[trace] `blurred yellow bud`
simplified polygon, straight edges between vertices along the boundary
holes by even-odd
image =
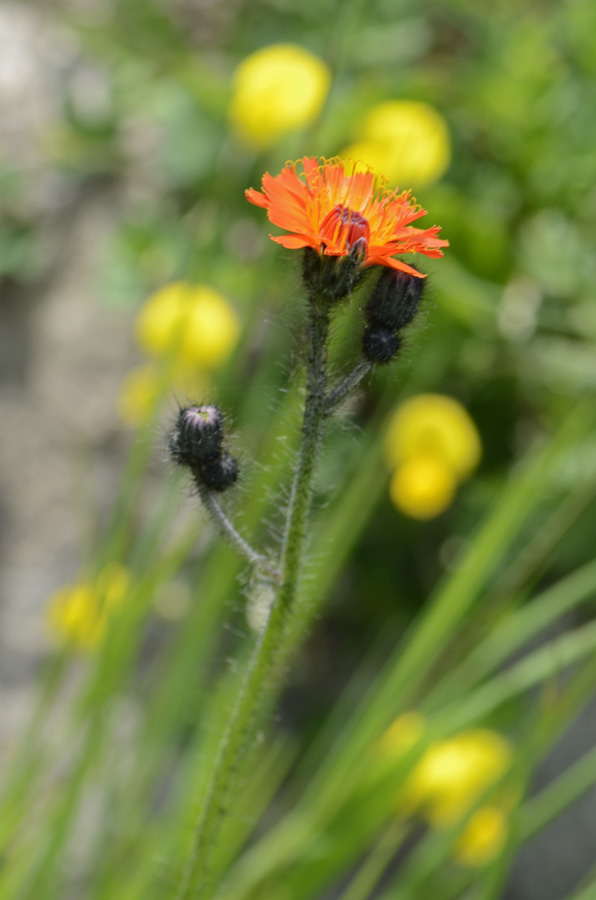
[[[383,173],[390,183],[405,187],[427,185],[439,179],[447,169],[451,158],[450,138],[446,122],[436,110],[427,103],[397,100],[379,103],[371,109],[359,132],[359,140],[346,148],[340,155],[344,158],[359,160],[363,164]]]
[[[284,134],[307,126],[313,123],[319,115],[327,96],[331,79],[331,72],[324,62],[301,46],[290,44],[279,44],[266,47],[252,54],[242,61],[236,70],[233,83],[233,93],[229,110],[230,121],[239,137],[252,146],[262,148],[272,145]]]
[[[497,733],[482,728],[461,733],[447,740],[438,742],[427,749],[407,781],[404,794],[404,802],[407,807],[420,810],[431,825],[437,827],[448,826],[460,819],[489,788],[503,776],[511,763],[512,751],[510,743]]]
[[[421,456],[442,461],[451,471],[455,480],[460,481],[468,477],[478,464],[481,456],[481,444],[477,429],[465,409],[455,400],[447,396],[435,394],[420,394],[404,402],[397,410],[390,422],[385,439],[385,456],[390,469]],[[438,483],[439,475],[434,473]]]
[[[124,424],[135,427],[144,424],[150,417],[158,396],[158,375],[153,366],[148,365],[135,368],[128,373],[123,380],[118,398],[118,414]]]
[[[123,603],[130,586],[130,575],[126,568],[117,564],[112,564],[104,569],[93,581],[83,581],[60,588],[50,596],[46,613],[48,629],[53,639],[60,644],[67,644],[85,651],[90,651],[96,648],[103,639],[110,616]]]
[[[451,470],[442,459],[431,454],[421,454],[407,460],[395,470],[389,485],[389,494],[393,503],[399,511],[411,517],[422,520],[432,519],[444,512],[451,504],[455,496],[456,482]]]
[[[423,734],[425,726],[425,718],[416,711],[409,711],[399,716],[389,727],[383,735],[377,745],[377,749],[382,755],[393,759],[397,759],[404,754],[419,741]]]
[[[507,819],[503,810],[493,806],[482,806],[473,814],[460,835],[455,848],[455,858],[462,865],[471,867],[484,865],[492,861],[502,849],[507,839]]]
[[[172,394],[185,398],[191,393],[195,395],[201,395],[208,391],[207,379],[203,376],[197,376],[195,370],[176,365],[170,379],[166,382],[163,375],[155,365],[144,365],[132,369],[123,379],[117,402],[117,409],[119,417],[124,424],[133,427],[138,427],[148,422],[155,411],[156,405],[164,394]]]
[[[136,332],[139,344],[149,355],[160,356],[173,351],[182,364],[206,370],[215,369],[226,361],[236,343],[239,333],[238,317],[226,299],[215,290],[207,286],[176,282],[159,290],[149,298],[139,312],[136,325]]]

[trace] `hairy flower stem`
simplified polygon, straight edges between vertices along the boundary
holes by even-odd
[[[221,534],[235,550],[253,566],[275,581],[280,581],[280,574],[270,567],[266,557],[254,550],[236,529],[222,508],[214,493],[197,478],[196,484],[202,502]]]
[[[278,600],[286,606],[293,604],[302,562],[305,541],[306,525],[312,494],[312,481],[325,415],[326,365],[326,350],[329,325],[329,313],[327,307],[313,298],[310,305],[309,315],[307,373],[307,393],[305,403],[300,451],[289,503],[281,559],[282,585]]]
[[[178,896],[180,900],[204,900],[211,895],[211,863],[221,827],[237,785],[238,770],[259,722],[273,698],[283,664],[290,652],[283,639],[297,602],[305,549],[307,520],[311,503],[313,475],[325,418],[326,350],[329,327],[328,307],[316,297],[311,297],[309,311],[306,394],[301,443],[288,509],[280,562],[281,581],[265,627],[253,652],[226,731],[223,737],[197,825],[193,850]]]

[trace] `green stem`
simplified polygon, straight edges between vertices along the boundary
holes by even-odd
[[[226,731],[223,737],[197,825],[192,853],[178,896],[180,900],[201,900],[209,895],[211,862],[223,820],[226,815],[237,783],[238,769],[257,724],[267,707],[277,683],[282,661],[287,658],[287,649],[282,639],[297,600],[305,548],[307,520],[311,502],[313,475],[325,417],[326,349],[329,327],[329,310],[312,298],[309,310],[307,370],[307,391],[304,410],[301,445],[289,503],[280,566],[282,579],[266,625],[253,652]]]
[[[290,605],[295,597],[305,543],[306,527],[312,492],[312,481],[325,413],[326,365],[326,349],[329,326],[328,308],[311,300],[309,315],[307,371],[307,394],[305,403],[300,451],[289,503],[281,557],[282,584],[279,595],[279,602],[286,606]]]
[[[346,377],[341,383],[326,396],[325,401],[325,410],[328,415],[332,413],[350,393],[352,393],[362,380],[372,369],[372,364],[367,361],[361,361]]]
[[[408,826],[398,820],[391,822],[375,846],[356,872],[345,891],[341,896],[340,900],[366,900],[370,897],[400,846],[408,835]]]

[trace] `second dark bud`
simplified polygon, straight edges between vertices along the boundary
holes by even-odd
[[[383,267],[378,279],[364,310],[366,320],[371,325],[376,325],[397,331],[407,326],[412,321],[418,310],[423,291],[425,279],[391,268]]]
[[[217,492],[222,492],[236,482],[239,472],[239,467],[237,462],[228,452],[222,452],[221,454],[207,461],[201,466],[200,475],[202,482],[210,489]]]
[[[402,342],[396,332],[386,328],[377,326],[366,326],[362,335],[362,348],[365,358],[371,362],[384,364],[391,361],[396,355]]]
[[[376,284],[364,309],[364,314],[367,324],[362,336],[362,347],[365,358],[373,363],[386,363],[392,360],[400,349],[401,340],[397,333],[410,324],[418,310],[424,287],[424,278],[383,266]]]

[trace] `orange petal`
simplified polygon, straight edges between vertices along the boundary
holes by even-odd
[[[254,189],[250,188],[250,189],[245,190],[245,195],[248,201],[253,204],[262,208],[267,208],[268,204],[266,197],[258,191]]]
[[[389,256],[378,255],[374,255],[369,252],[366,258],[365,263],[366,267],[373,264],[386,266],[420,278],[424,278],[427,276],[414,268],[401,261]]]
[[[297,249],[310,246],[318,250],[319,242],[307,235],[290,234],[290,235],[275,236],[270,235],[271,240],[283,246],[288,249]]]
[[[412,274],[418,277],[425,277],[411,266],[393,258],[397,254],[420,253],[432,258],[443,256],[441,248],[449,246],[448,241],[439,238],[440,227],[436,226],[426,229],[414,228],[412,223],[426,215],[426,211],[417,204],[410,191],[387,190],[385,178],[370,171],[357,170],[354,162],[333,158],[304,157],[293,163],[288,163],[278,175],[263,174],[261,192],[250,189],[245,193],[249,202],[266,209],[270,222],[290,233],[271,239],[290,250],[310,246],[330,256],[344,255],[348,252],[341,231],[322,234],[322,225],[334,207],[339,206],[356,211],[367,220],[370,231],[370,242],[364,265],[382,265]]]

